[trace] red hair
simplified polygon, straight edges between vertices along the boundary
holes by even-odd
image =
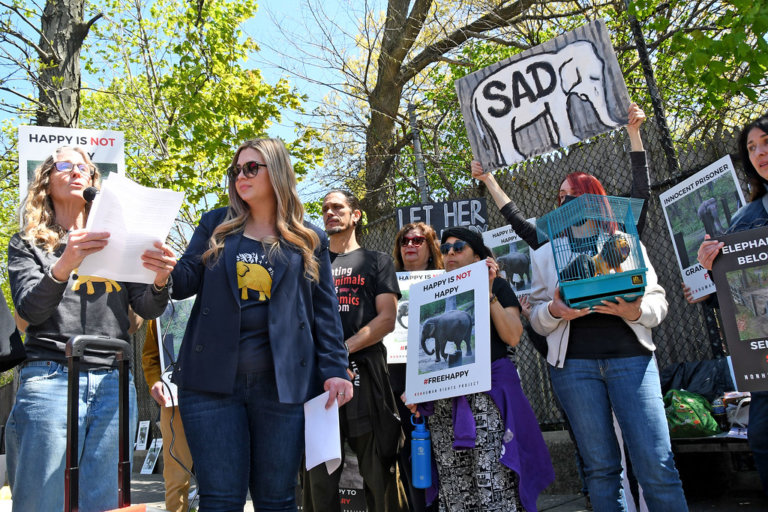
[[[565,179],[573,191],[573,196],[577,197],[583,194],[608,195],[598,179],[591,175],[581,172],[574,172],[567,175]]]
[[[589,194],[607,196],[605,189],[597,178],[584,172],[574,172],[567,175],[565,179],[572,190],[573,197],[578,197],[584,194]],[[602,229],[613,235],[617,228],[617,223],[613,221],[600,221]],[[606,198],[604,205],[600,206],[604,213],[606,219],[612,219],[614,215]]]

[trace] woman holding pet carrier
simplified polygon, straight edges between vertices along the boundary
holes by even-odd
[[[614,429],[612,411],[618,421],[631,462],[650,511],[687,510],[681,483],[675,468],[662,397],[651,332],[666,316],[667,306],[664,292],[642,244],[641,249],[647,269],[645,294],[630,303],[619,297],[589,308],[572,309],[561,298],[552,245],[577,259],[591,258],[602,254],[608,240],[616,240],[616,223],[590,220],[583,224],[574,225],[562,236],[548,242],[532,253],[531,324],[537,332],[547,337],[549,366],[552,385],[570,423],[583,461],[589,496],[596,511],[623,511],[626,507],[622,489],[622,468],[620,450]],[[594,176],[579,172],[568,175],[560,190],[560,204],[584,194],[606,195],[604,188]]]
[[[109,243],[109,233],[84,230],[90,207],[82,195],[87,187],[98,186],[99,173],[83,149],[75,147],[60,147],[37,167],[22,209],[21,231],[12,237],[8,251],[8,269],[11,292],[17,315],[26,323],[26,360],[20,368],[20,386],[7,424],[6,441],[9,482],[12,490],[14,511],[61,511],[64,507],[64,472],[66,449],[68,378],[65,344],[70,337],[77,335],[103,335],[129,341],[129,306],[142,317],[153,318],[162,314],[168,300],[168,278],[175,264],[175,256],[169,248],[159,242],[142,256],[144,266],[156,272],[153,284],[124,283],[79,275],[75,272],[85,256],[98,252]],[[113,352],[88,347],[83,358],[80,376],[78,461],[80,482],[79,503],[81,511],[101,511],[117,508],[118,426],[118,373]],[[135,387],[130,377],[130,426],[134,437],[137,413]]]

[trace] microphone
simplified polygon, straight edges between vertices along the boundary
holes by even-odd
[[[83,198],[87,201],[85,202],[91,203],[95,198],[98,193],[99,192],[97,188],[90,186],[92,187],[87,187],[83,192]]]

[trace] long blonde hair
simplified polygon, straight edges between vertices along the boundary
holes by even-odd
[[[276,226],[280,237],[267,237],[262,242],[271,245],[270,255],[280,248],[280,242],[284,241],[299,250],[303,259],[305,276],[315,282],[319,281],[319,267],[313,253],[319,244],[319,236],[313,231],[303,225],[304,210],[296,188],[296,179],[287,149],[280,139],[253,139],[244,142],[233,155],[232,166],[236,165],[241,151],[247,148],[255,149],[263,155],[277,202]],[[236,179],[229,179],[228,187],[229,205],[224,221],[216,227],[209,241],[209,246],[202,256],[202,262],[215,264],[223,248],[226,237],[230,235],[243,232],[250,213],[249,207],[239,196],[236,189]]]
[[[40,247],[48,252],[53,252],[58,248],[66,232],[56,221],[55,208],[49,192],[50,176],[54,169],[54,165],[59,154],[65,151],[73,151],[79,153],[91,170],[91,186],[97,187],[100,176],[98,169],[91,161],[86,151],[82,147],[63,146],[56,149],[54,153],[48,156],[35,170],[33,180],[29,186],[27,196],[20,209],[21,227],[21,237],[32,245]],[[91,208],[91,203],[85,203],[85,219]]]

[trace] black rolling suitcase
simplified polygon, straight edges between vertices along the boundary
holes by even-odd
[[[118,472],[118,506],[122,508],[130,506],[130,490],[131,476],[130,472],[129,403],[129,362],[132,356],[132,347],[127,341],[101,336],[78,335],[71,338],[66,345],[66,355],[68,363],[67,444],[65,478],[65,512],[78,512],[79,473],[77,446],[78,445],[79,385],[80,360],[87,346],[96,346],[115,350],[119,374],[119,449]]]

